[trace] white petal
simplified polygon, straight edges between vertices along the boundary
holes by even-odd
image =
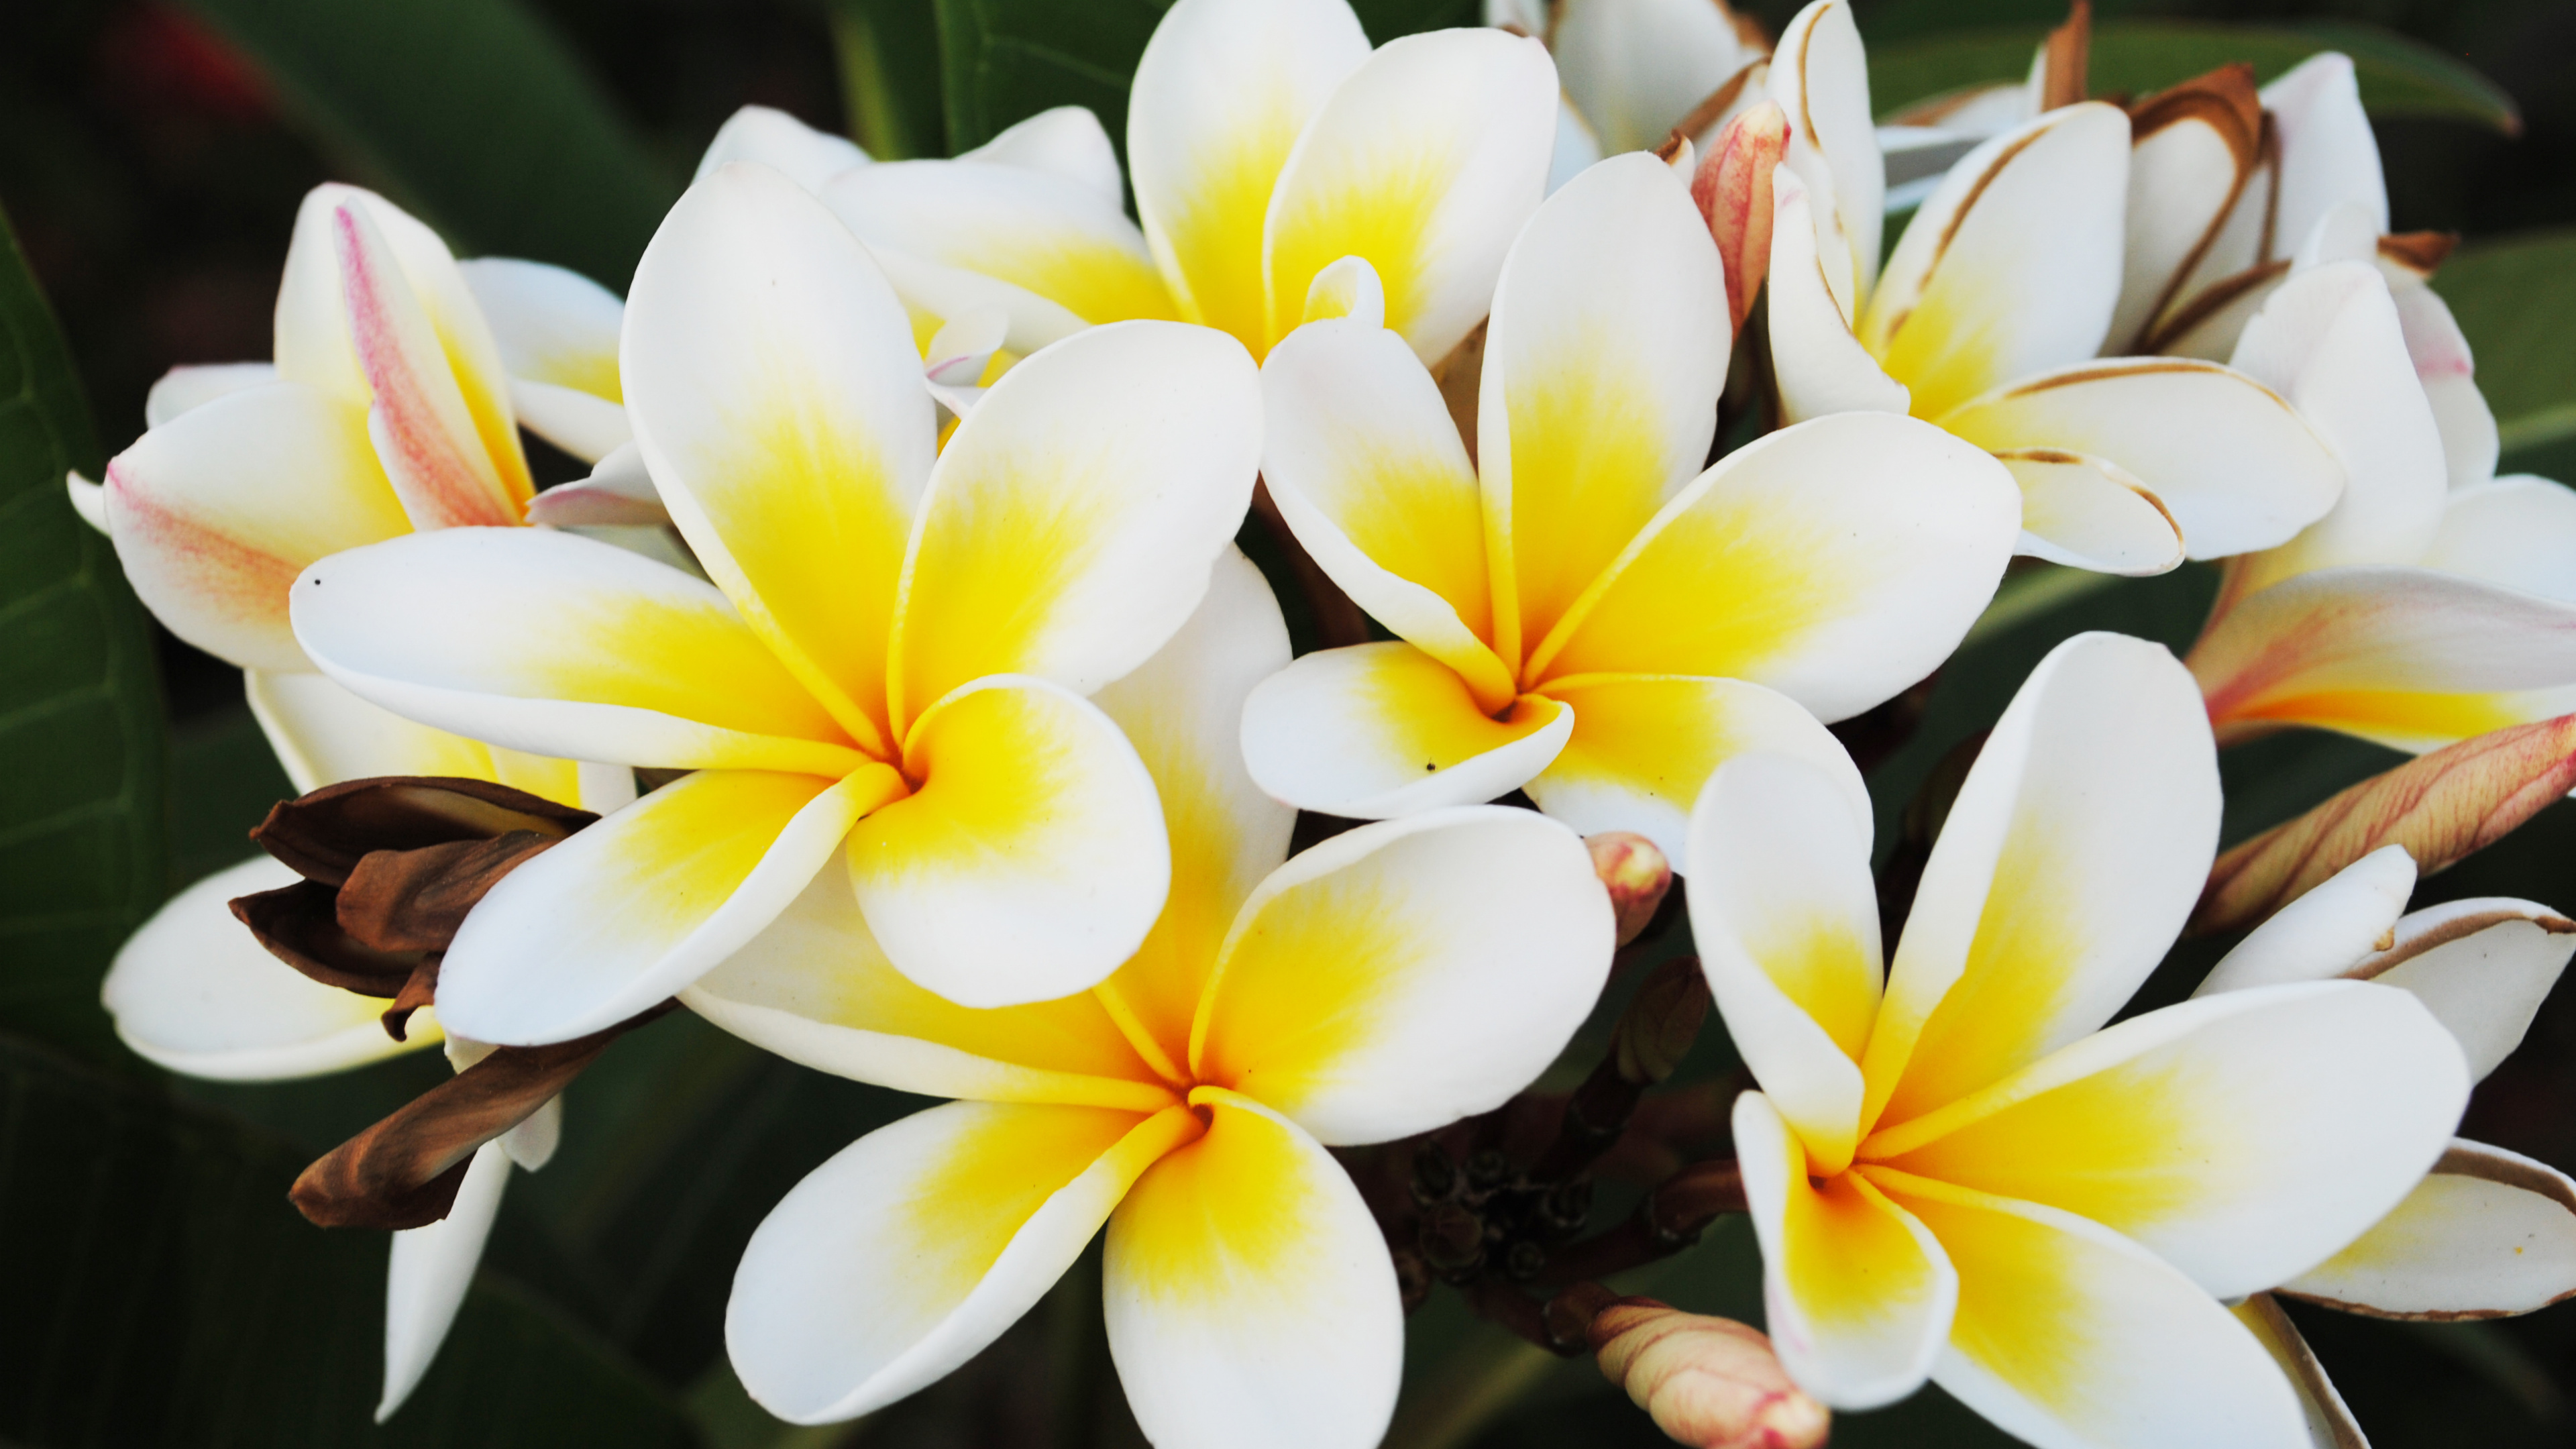
[[[2332,447],[2345,468],[2347,480],[2340,503],[2300,537],[2255,561],[2247,587],[2306,570],[2342,564],[2410,563],[2423,553],[2439,528],[2448,475],[2437,425],[2408,356],[2399,318],[2384,281],[2368,263],[2342,261],[2295,275],[2270,296],[2260,313],[2246,324],[2231,364],[2285,396]]]
[[[867,152],[843,137],[818,131],[784,112],[766,106],[746,105],[735,112],[719,129],[699,163],[692,183],[705,180],[731,161],[753,162],[781,172],[808,191],[818,191],[826,181],[846,168],[869,163]]]
[[[1353,818],[1384,819],[1426,809],[1491,800],[1527,783],[1562,750],[1574,724],[1571,710],[1541,696],[1523,696],[1500,722],[1481,709],[1462,677],[1428,654],[1401,642],[1350,646],[1306,655],[1256,688],[1245,706],[1243,747],[1252,778],[1273,797],[1299,807]]]
[[[406,1041],[396,1042],[379,1021],[387,1003],[316,982],[267,952],[227,908],[233,897],[291,886],[302,877],[264,854],[217,872],[186,888],[159,909],[119,950],[106,976],[101,996],[121,1039],[138,1054],[175,1072],[215,1080],[281,1080],[325,1074],[423,1048],[441,1040],[431,1011],[414,1014]]]
[[[70,503],[82,520],[101,534],[111,533],[104,485],[85,478],[76,470],[68,470],[65,477],[66,489]]]
[[[1827,272],[1819,256],[1815,230],[1816,200],[1790,167],[1782,166],[1774,170],[1775,219],[1767,281],[1770,338],[1784,421],[1797,422],[1835,412],[1867,410],[1903,414],[1910,410],[1910,391],[1888,376],[1853,333],[1850,320],[1832,291]]]
[[[632,441],[632,425],[622,405],[604,399],[582,389],[513,378],[510,395],[521,426],[576,458],[595,463]]]
[[[1785,160],[1818,199],[1820,236],[1834,239],[1824,249],[1847,259],[1849,280],[1837,279],[1833,291],[1849,316],[1858,313],[1863,295],[1879,275],[1885,181],[1883,159],[1876,140],[1864,48],[1846,0],[1813,0],[1783,28],[1769,75],[1770,94],[1793,123]]]
[[[2374,254],[2389,282],[2409,351],[2441,431],[2452,488],[2461,490],[2493,478],[2500,445],[2497,423],[2474,378],[2474,364],[2469,345],[2442,297],[2419,277]]]
[[[2226,954],[2192,995],[2196,997],[2290,981],[2327,979],[2341,974],[2388,943],[2417,879],[2416,863],[2403,845],[2387,845],[2364,856],[2268,918]]]
[[[2356,203],[2365,208],[2376,234],[2389,231],[2388,204],[2378,148],[2361,102],[2352,61],[2341,53],[2325,52],[2312,57],[2263,88],[2259,95],[2278,133],[2280,184],[2272,233],[2283,247],[2296,245],[2317,221],[2338,204]]]
[[[1560,6],[1548,37],[1566,92],[1599,129],[1604,149],[1613,153],[1657,147],[1681,119],[1749,60],[1727,10],[1706,0],[1568,0]]]
[[[279,380],[275,365],[263,362],[176,366],[155,382],[147,396],[145,412],[147,428],[157,427],[187,411],[225,395]]]
[[[2507,898],[2471,898],[2445,903],[2406,915],[2394,925],[2394,945],[2358,963],[2342,974],[2408,990],[2424,1002],[2461,1043],[2473,1080],[2483,1079],[2520,1044],[2539,1008],[2576,950],[2576,923],[2537,903]]]
[[[2576,1295],[2576,1181],[2538,1161],[2484,1144],[2456,1139],[2433,1170],[2399,1207],[2334,1258],[2283,1285],[2281,1292],[2349,1311],[2445,1321],[2526,1313]]]
[[[1004,129],[983,145],[958,155],[958,159],[1021,167],[1075,181],[1114,209],[1124,205],[1124,186],[1115,150],[1097,116],[1088,107],[1068,105],[1041,111]]]
[[[513,378],[574,389],[613,403],[623,399],[617,372],[618,343],[624,315],[624,302],[606,288],[567,268],[517,259],[487,258],[459,262],[459,269],[490,324],[504,366]]]
[[[2448,495],[2439,531],[2420,562],[2424,566],[2565,602],[2576,603],[2576,489],[2525,473],[2457,489]]]
[[[850,1419],[924,1388],[973,1356],[1022,1316],[1071,1265],[1141,1172],[1198,1125],[1177,1107],[1156,1118],[1095,1108],[953,1103],[928,1109],[863,1137],[808,1175],[768,1214],[745,1249],[726,1312],[726,1344],[735,1370],[756,1402],[792,1422],[812,1424]]]
[[[1563,1049],[1605,982],[1616,937],[1610,907],[1579,836],[1527,810],[1480,806],[1424,814],[1354,829],[1308,850],[1270,875],[1244,904],[1223,947],[1191,1035],[1193,1076],[1254,1097],[1330,1145],[1356,1145],[1410,1136],[1498,1106],[1531,1082]]]
[[[1258,1103],[1229,1093],[1211,1093],[1207,1135],[1163,1158],[1139,1180],[1111,1219],[1106,1244],[1104,1297],[1112,1356],[1139,1426],[1158,1445],[1238,1445],[1245,1449],[1367,1449],[1381,1441],[1394,1408],[1403,1360],[1403,1312],[1381,1230],[1340,1164],[1297,1126]]]
[[[2105,573],[2138,576],[2161,574],[2181,565],[2186,555],[2186,538],[2161,496],[2113,460],[2077,452],[2031,448],[1998,453],[2022,492],[2022,532],[2016,552],[2054,562]]]
[[[387,1279],[384,1388],[374,1417],[384,1424],[404,1402],[428,1370],[469,1290],[511,1171],[510,1160],[497,1141],[477,1148],[447,1216],[424,1227],[394,1232]]]

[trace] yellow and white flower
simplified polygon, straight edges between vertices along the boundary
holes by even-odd
[[[1615,932],[1609,902],[1576,835],[1532,812],[1479,805],[1359,828],[1287,860],[1292,813],[1253,788],[1234,744],[1245,693],[1290,652],[1276,604],[1250,563],[1229,552],[1196,616],[1156,658],[1096,696],[1152,770],[1174,847],[1170,897],[1141,951],[1090,992],[1003,1010],[965,1011],[911,985],[877,949],[845,876],[825,872],[768,932],[683,994],[690,1007],[750,1039],[823,1071],[953,1100],[868,1135],[813,1172],[774,1209],[747,1246],[727,1312],[727,1343],[740,1381],[769,1410],[800,1424],[853,1418],[927,1386],[991,1343],[1060,1277],[1106,1224],[1105,1294],[1110,1347],[1139,1424],[1157,1445],[1363,1449],[1384,1434],[1402,1366],[1403,1314],[1382,1232],[1328,1147],[1395,1140],[1501,1104],[1561,1051],[1605,982]]]
[[[1310,654],[1261,687],[1246,714],[1244,741],[1253,777],[1279,799],[1339,815],[1380,818],[1527,789],[1542,808],[1587,834],[1619,828],[1647,835],[1678,864],[1689,803],[1718,761],[1747,748],[1788,749],[1839,772],[1856,799],[1859,779],[1819,723],[1868,709],[1924,676],[1953,648],[1990,597],[2012,548],[2020,497],[1993,458],[1922,423],[1873,413],[1821,419],[1775,433],[1705,468],[1730,349],[1725,280],[1707,229],[1681,178],[1648,153],[1603,161],[1549,198],[1514,243],[1496,292],[1484,355],[1473,463],[1430,375],[1401,337],[1382,328],[1358,262],[1345,315],[1320,316],[1278,346],[1263,369],[1269,431],[1263,471],[1284,518],[1327,575],[1399,639]]]
[[[1793,421],[1851,409],[1914,414],[2002,458],[2024,492],[2022,552],[2108,573],[2146,574],[2282,543],[2332,506],[2343,484],[2333,453],[2279,396],[2242,372],[2194,358],[2098,359],[2121,292],[2130,131],[2122,111],[2094,101],[2056,108],[1979,145],[1947,173],[1879,268],[1883,163],[1870,121],[1865,56],[1845,0],[1815,0],[1785,30],[1769,77],[1772,94],[1792,121],[1769,266],[1771,351],[1784,414]]]
[[[1258,357],[1300,322],[1314,277],[1345,254],[1363,256],[1382,278],[1390,322],[1427,362],[1446,356],[1484,316],[1505,245],[1544,193],[1554,128],[1555,71],[1537,41],[1487,30],[1451,30],[1404,37],[1373,51],[1346,0],[1181,0],[1160,21],[1132,80],[1127,148],[1141,229],[1121,212],[1114,160],[1096,121],[1079,111],[1049,112],[957,160],[879,163],[842,171],[820,194],[876,253],[910,306],[937,318],[998,306],[1010,316],[1007,347],[1023,354],[1085,326],[1132,318],[1180,318],[1229,331]]]
[[[2069,640],[2040,665],[1996,726],[1947,817],[1884,982],[1868,840],[1830,780],[1802,761],[1750,756],[1721,768],[1695,810],[1689,907],[1715,1001],[1761,1088],[1738,1099],[1733,1128],[1765,1267],[1770,1333],[1793,1377],[1821,1400],[1855,1409],[1904,1397],[1928,1377],[2009,1432],[2038,1445],[2307,1444],[2300,1403],[2255,1336],[2221,1304],[2314,1270],[2404,1199],[2443,1152],[2470,1085],[2459,1045],[2415,996],[2370,982],[2304,981],[2231,992],[2103,1026],[2161,959],[2191,910],[2214,854],[2220,811],[2215,752],[2191,678],[2156,645],[2098,633]]]
[[[2333,510],[2284,545],[2232,560],[2210,619],[2188,657],[2223,743],[2293,725],[2333,729],[2417,753],[2513,724],[2576,711],[2576,492],[2528,474],[2453,486],[2440,422],[2413,359],[2400,308],[2380,269],[2361,258],[2329,259],[2322,248],[2269,294],[2236,343],[2234,364],[2285,394],[2332,445],[2350,481]]]
[[[1162,905],[1169,855],[1152,787],[1123,735],[1083,697],[1146,659],[1183,623],[1247,506],[1261,435],[1256,373],[1236,342],[1205,329],[1144,322],[1086,333],[1011,370],[940,450],[908,317],[864,247],[808,194],[768,167],[729,165],[684,195],[645,254],[627,311],[620,367],[642,461],[712,584],[674,568],[561,532],[480,528],[410,536],[324,559],[296,582],[295,635],[333,678],[389,710],[516,748],[695,771],[508,875],[468,917],[442,967],[438,1002],[449,1028],[510,1045],[569,1039],[617,1022],[688,984],[762,929],[825,867],[849,872],[874,934],[905,973],[953,999],[992,1006],[1085,990],[1133,951]]]

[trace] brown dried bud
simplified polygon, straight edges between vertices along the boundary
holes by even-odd
[[[1773,228],[1773,172],[1785,152],[1789,128],[1783,110],[1767,100],[1732,119],[1698,165],[1690,188],[1724,263],[1731,331],[1740,331],[1767,275]]]
[[[2043,46],[2041,110],[2050,110],[2083,102],[2089,96],[2088,82],[2091,11],[2090,0],[2073,0],[2068,19],[2049,34]]]
[[[1623,946],[1634,940],[1652,921],[1670,887],[1672,875],[1666,856],[1648,839],[1632,832],[1616,831],[1585,837],[1597,875],[1611,896],[1617,928],[1617,943]]]
[[[311,1164],[294,1183],[289,1195],[308,1220],[325,1227],[414,1228],[446,1217],[473,1152],[530,1117],[593,1061],[617,1037],[664,1014],[676,1004],[667,1001],[605,1030],[567,1042],[535,1047],[495,1047],[459,1074],[436,1086]]]
[[[1672,1440],[1701,1449],[1812,1449],[1825,1443],[1830,1429],[1830,1413],[1792,1383],[1764,1334],[1738,1322],[1682,1312],[1651,1298],[1624,1298],[1602,1307],[1592,1316],[1587,1333],[1604,1376],[1626,1392]]]
[[[393,999],[384,1024],[394,1039],[403,1041],[411,1012],[432,1002],[440,958],[469,910],[508,872],[598,817],[496,784],[468,779],[390,777],[344,782],[277,805],[252,838],[307,879],[295,885],[235,899],[231,909],[270,952],[315,980],[356,993]]]
[[[1704,973],[1696,957],[1678,957],[1662,963],[1642,985],[1615,1029],[1612,1054],[1619,1077],[1638,1088],[1661,1083],[1671,1075],[1696,1041],[1712,1002]]]

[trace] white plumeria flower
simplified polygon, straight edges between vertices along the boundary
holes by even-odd
[[[1277,347],[1266,365],[1266,483],[1297,538],[1337,585],[1400,639],[1308,654],[1262,687],[1246,715],[1244,741],[1253,777],[1277,797],[1311,809],[1371,819],[1492,798],[1525,786],[1543,809],[1587,834],[1616,829],[1646,834],[1681,868],[1688,804],[1717,762],[1745,748],[1787,749],[1839,770],[1856,799],[1860,781],[1822,726],[1888,699],[1938,665],[1990,598],[2010,553],[2019,503],[2008,474],[1988,456],[1919,422],[1874,414],[1828,418],[1780,431],[1705,468],[1730,350],[1722,265],[1683,179],[1649,153],[1632,153],[1598,164],[1548,200],[1513,244],[1496,292],[1483,360],[1474,462],[1418,357],[1365,306],[1314,321]]]
[[[2470,1085],[2458,1045],[2415,996],[2372,983],[2304,982],[2235,992],[2104,1025],[2154,968],[2188,917],[2213,858],[2221,812],[2215,752],[2191,679],[2158,645],[2094,633],[2069,640],[2043,661],[1996,726],[1944,822],[1884,982],[1868,828],[1831,780],[1804,762],[1753,755],[1721,768],[1694,812],[1691,919],[1715,1000],[1761,1089],[1737,1100],[1733,1131],[1764,1262],[1770,1333],[1793,1378],[1826,1403],[1855,1409],[1900,1399],[1929,1378],[2009,1432],[2039,1446],[2307,1445],[2301,1405],[2256,1338],[2220,1303],[2307,1273],[2397,1206],[2441,1155]]]
[[[1008,349],[1022,354],[1088,326],[1128,318],[1180,318],[1229,331],[1258,357],[1301,321],[1313,278],[1344,255],[1362,255],[1381,276],[1390,322],[1427,362],[1445,357],[1483,317],[1505,245],[1544,193],[1555,123],[1555,72],[1537,41],[1481,29],[1404,36],[1373,52],[1346,0],[1180,0],[1160,21],[1132,80],[1127,147],[1141,228],[1121,212],[1115,162],[1096,120],[1074,109],[1047,113],[957,160],[880,163],[842,171],[820,194],[879,257],[910,307],[939,319],[994,305],[1009,313]]]
[[[1196,617],[1153,660],[1098,695],[1152,770],[1173,844],[1172,892],[1136,956],[1088,993],[996,1011],[961,1010],[911,985],[876,948],[844,876],[826,872],[768,932],[683,995],[690,1007],[750,1039],[821,1070],[953,1101],[866,1136],[815,1171],[775,1208],[748,1245],[727,1310],[727,1345],[741,1382],[769,1410],[800,1424],[850,1419],[923,1388],[991,1344],[1069,1268],[1106,1223],[1105,1302],[1111,1352],[1145,1436],[1168,1449],[1363,1449],[1380,1441],[1394,1404],[1404,1355],[1400,1293],[1380,1229],[1329,1148],[1423,1133],[1506,1101],[1562,1050],[1605,982],[1615,932],[1608,898],[1573,832],[1528,811],[1476,805],[1358,829],[1287,860],[1293,812],[1265,798],[1245,775],[1234,737],[1246,691],[1290,655],[1278,609],[1255,568],[1229,550]]]
[[[1777,194],[1769,277],[1771,350],[1783,411],[1792,421],[1850,409],[1910,413],[2001,457],[2023,490],[2023,553],[2094,570],[2137,575],[2280,544],[2325,512],[2341,491],[2342,472],[2323,440],[2276,394],[2242,372],[2198,359],[2097,359],[2120,291],[2130,128],[2118,108],[2090,102],[2060,107],[1980,145],[1947,174],[1916,214],[1880,273],[1882,162],[1869,119],[1865,57],[1845,0],[1815,0],[1785,31],[1769,84],[1793,126]]]
[[[2256,92],[2244,74],[2225,70],[2142,101],[2136,108],[2129,197],[2127,274],[2106,349],[2223,359],[2235,348],[2245,324],[2297,267],[2349,257],[2376,262],[2395,299],[2408,347],[2438,422],[2452,486],[2467,487],[2492,477],[2498,446],[2497,424],[2475,384],[2471,350],[2444,302],[2426,283],[2451,241],[2433,234],[2389,236],[2390,213],[2378,150],[2348,56],[2325,51]]]
[[[2418,753],[2506,726],[2576,711],[2576,491],[2526,474],[2454,487],[2439,420],[2413,355],[2397,296],[2373,262],[2330,250],[2337,217],[2329,216],[2311,256],[2270,293],[2235,345],[2234,364],[2286,395],[2332,445],[2350,480],[2335,508],[2285,545],[2232,560],[2210,621],[2188,657],[2223,742],[2294,725],[2333,729]]]
[[[322,561],[296,583],[296,635],[333,678],[389,709],[512,746],[694,771],[504,878],[467,918],[442,966],[438,1005],[451,1030],[512,1045],[564,1040],[611,1025],[684,987],[766,926],[824,868],[849,873],[874,934],[904,973],[952,999],[995,1006],[1085,990],[1135,949],[1163,901],[1169,855],[1151,784],[1123,735],[1083,697],[1148,658],[1185,620],[1248,505],[1261,435],[1256,374],[1237,343],[1209,330],[1148,322],[1094,330],[1013,368],[940,450],[908,318],[864,247],[810,196],[770,168],[736,163],[691,188],[647,248],[629,305],[620,367],[641,453],[666,505],[713,582],[578,537],[538,530],[460,530],[406,537]]]
[[[1762,97],[1760,70],[1770,51],[1758,24],[1733,12],[1718,0],[1485,0],[1483,15],[1487,25],[1514,27],[1546,42],[1556,64],[1570,123],[1592,147],[1591,157],[1660,147],[1678,126],[1702,151],[1735,110]],[[1559,165],[1568,160],[1560,139]]]

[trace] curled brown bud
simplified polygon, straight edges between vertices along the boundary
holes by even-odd
[[[1617,943],[1624,946],[1635,939],[1653,919],[1670,887],[1672,875],[1666,856],[1649,840],[1633,832],[1611,831],[1585,838],[1597,874],[1611,896],[1617,927]]]
[[[1792,1383],[1763,1333],[1737,1322],[1682,1312],[1651,1298],[1624,1298],[1600,1307],[1591,1318],[1587,1334],[1605,1378],[1624,1389],[1671,1439],[1698,1449],[1812,1449],[1825,1443],[1830,1427],[1830,1413]]]
[[[2091,14],[2090,0],[2073,0],[2067,20],[2050,32],[2043,46],[2041,110],[2050,110],[2083,102],[2089,96],[2088,81]]]
[[[1773,219],[1773,171],[1784,154],[1789,134],[1785,114],[1777,104],[1766,100],[1733,118],[1698,165],[1690,188],[1724,263],[1731,330],[1740,331],[1767,274]]]
[[[289,1195],[306,1218],[324,1227],[416,1228],[447,1216],[468,1161],[476,1150],[524,1121],[557,1094],[619,1036],[666,1013],[675,1003],[665,1002],[607,1029],[572,1041],[536,1047],[493,1047],[469,1066],[312,1163],[294,1183]]]

